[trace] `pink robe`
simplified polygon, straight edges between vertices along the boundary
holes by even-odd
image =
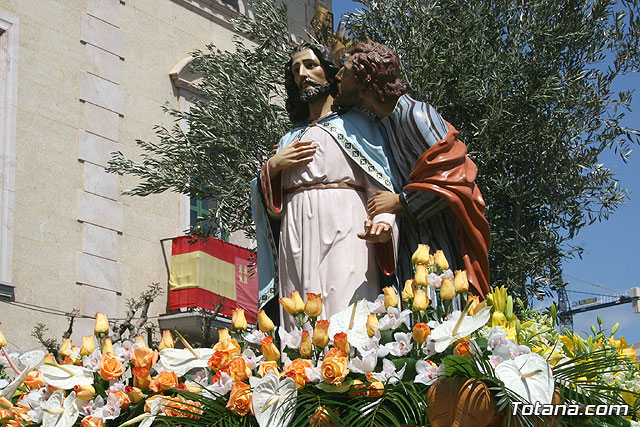
[[[317,126],[312,126],[300,137],[300,141],[313,141],[317,148],[313,159],[310,163],[283,171],[278,178],[271,179],[268,174],[268,162],[263,169],[265,198],[269,215],[282,218],[280,233],[279,256],[280,297],[287,296],[296,289],[305,300],[307,292],[322,294],[323,312],[320,318],[327,319],[332,315],[345,309],[358,297],[372,301],[380,294],[379,275],[376,259],[376,254],[384,271],[392,273],[395,264],[393,242],[397,240],[394,214],[384,213],[373,218],[373,223],[383,221],[392,225],[395,237],[388,243],[374,245],[358,238],[356,233],[364,231],[364,223],[367,218],[366,202],[376,191],[384,189],[351,160],[345,154],[329,134]],[[339,188],[309,189],[288,194],[287,190],[303,185],[340,182],[363,187],[365,191]],[[286,329],[291,330],[291,317],[281,309],[281,318]]]

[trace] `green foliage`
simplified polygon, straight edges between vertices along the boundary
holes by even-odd
[[[561,262],[574,250],[569,241],[585,225],[604,219],[624,201],[626,191],[620,188],[612,172],[597,160],[604,149],[613,148],[626,160],[632,144],[639,142],[637,130],[627,129],[620,122],[630,104],[631,92],[612,92],[612,83],[616,76],[638,69],[640,25],[637,1],[625,1],[614,14],[614,0],[579,1],[573,0],[493,0],[478,2],[459,0],[396,1],[360,0],[369,10],[351,15],[351,21],[361,35],[385,43],[398,52],[404,65],[405,78],[414,97],[429,102],[460,131],[479,170],[478,182],[488,205],[486,213],[492,229],[491,272],[493,284],[506,284],[511,291],[523,296],[525,283],[536,296],[562,285]]]
[[[387,44],[399,53],[404,66],[404,77],[413,96],[433,104],[459,131],[479,169],[478,181],[485,199],[492,232],[491,266],[492,284],[504,284],[521,298],[539,297],[563,285],[560,268],[564,259],[582,251],[570,241],[584,226],[606,218],[625,201],[626,194],[609,168],[598,161],[603,151],[613,149],[626,159],[633,145],[639,142],[638,130],[625,128],[621,122],[630,105],[631,92],[613,92],[612,83],[617,76],[639,69],[640,21],[638,14],[640,0],[624,1],[616,7],[613,0],[578,1],[574,0],[490,0],[479,2],[463,0],[360,0],[367,9],[351,15],[348,21],[360,35]],[[118,154],[111,163],[111,171],[139,176],[142,182],[126,194],[141,196],[171,190],[202,198],[217,198],[219,203],[212,216],[226,232],[240,230],[252,234],[248,184],[289,124],[283,108],[283,67],[292,44],[287,34],[285,12],[271,1],[254,2],[255,21],[241,16],[236,27],[257,45],[248,49],[239,38],[234,52],[221,52],[210,46],[207,52],[195,52],[195,71],[203,74],[202,99],[187,114],[168,109],[176,121],[183,119],[191,124],[187,133],[178,127],[158,130],[158,142],[137,142],[145,152],[141,164]]]

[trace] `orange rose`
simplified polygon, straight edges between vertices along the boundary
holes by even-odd
[[[322,348],[326,347],[329,341],[328,330],[329,325],[329,321],[325,320],[318,320],[314,328],[313,337],[313,344],[317,347]]]
[[[146,367],[150,368],[154,366],[157,361],[159,356],[157,351],[153,350],[146,346],[134,346],[132,359],[131,362],[134,367]]]
[[[307,293],[307,301],[304,308],[304,312],[310,317],[318,317],[322,312],[323,308],[323,304],[321,294]]]
[[[384,385],[382,382],[378,381],[374,381],[366,388],[369,390],[367,396],[370,397],[374,398],[382,396],[384,389]]]
[[[367,396],[368,392],[366,391],[367,387],[366,385],[362,383],[362,381],[355,379],[352,383],[349,390],[348,395],[351,398],[362,398]]]
[[[13,404],[7,399],[3,397],[0,397],[0,419],[7,418],[11,417],[11,408],[13,408]]]
[[[215,351],[212,355],[207,363],[215,371],[216,371],[226,366],[230,362],[231,358],[230,354],[225,351]]]
[[[136,387],[128,386],[125,387],[125,392],[126,392],[131,403],[136,404],[142,401],[144,397],[144,396],[141,389]]]
[[[412,336],[414,341],[420,344],[424,343],[431,332],[430,328],[427,324],[423,323],[418,323],[413,326],[412,332]]]
[[[341,349],[345,354],[347,357],[350,353],[350,346],[347,338],[347,334],[343,332],[341,332],[334,335],[334,346],[337,348]]]
[[[190,400],[186,400],[183,406],[184,414],[187,418],[195,419],[199,419],[203,412],[200,402]]]
[[[299,350],[302,357],[310,357],[312,353],[312,344],[309,332],[307,331],[303,331],[302,333],[302,337],[300,346]]]
[[[476,314],[479,310],[485,306],[487,306],[485,302],[483,307],[480,307],[480,305],[479,296],[473,296],[469,295],[468,298],[467,302],[472,301],[470,307],[468,311],[468,314],[472,315],[472,316]]]
[[[240,346],[235,339],[233,339],[230,337],[228,329],[219,329],[218,332],[219,340],[217,344],[213,348],[214,351],[224,351],[229,353],[229,357],[232,358],[236,356],[241,354],[242,351]]]
[[[250,412],[253,412],[252,398],[252,394],[249,390],[252,388],[247,384],[243,382],[235,382],[232,386],[228,403],[225,407],[237,415],[244,416]]]
[[[335,356],[341,357],[345,357],[349,356],[341,349],[336,347],[334,347],[330,349],[324,357],[326,358],[331,357],[337,357]]]
[[[349,372],[349,370],[347,367],[348,361],[348,357],[333,356],[335,357],[326,357],[323,361],[321,367],[321,371],[323,378],[326,383],[337,385],[341,383]]]
[[[236,357],[229,362],[228,367],[229,374],[232,378],[233,381],[242,381],[246,380],[251,376],[252,372],[251,368],[247,364],[244,358],[240,357]]]
[[[273,371],[279,376],[281,375],[279,371],[278,370],[278,365],[276,361],[266,361],[264,362],[260,362],[260,364],[258,370],[258,374],[260,377],[264,377],[269,371]]]
[[[306,384],[306,376],[300,374],[294,371],[289,371],[284,373],[285,376],[291,378],[294,382],[295,383],[297,388],[300,389],[304,388]]]
[[[185,399],[179,396],[166,399],[164,411],[165,415],[173,417],[178,417],[195,419],[199,419],[202,412],[201,405],[197,402]]]
[[[308,379],[307,378],[305,368],[312,368],[312,365],[310,361],[306,359],[300,359],[295,359],[295,360],[284,368],[285,372],[285,376],[292,378],[296,384],[297,388],[300,389],[304,387]]]
[[[104,427],[105,423],[103,419],[99,417],[95,416],[88,416],[83,419],[82,418],[81,425],[83,427]]]
[[[149,386],[151,382],[151,376],[150,376],[148,368],[144,368],[142,369],[146,369],[147,374],[143,376],[138,376],[134,374],[134,379],[133,383],[134,387],[144,390],[148,389]],[[133,368],[134,370],[138,368]]]
[[[276,361],[280,359],[280,353],[276,346],[273,343],[273,337],[268,336],[261,341],[261,351],[266,361]]]
[[[178,385],[178,379],[176,374],[172,371],[162,371],[155,377],[151,378],[151,382],[149,385],[149,389],[155,392],[157,392],[161,390],[165,390],[171,388],[176,388]]]
[[[338,427],[333,421],[338,421],[338,412],[334,410],[329,410],[325,407],[322,406],[318,406],[315,412],[310,416],[309,421],[311,427]]]
[[[472,357],[471,350],[470,346],[468,342],[462,342],[458,344],[457,344],[455,348],[454,349],[454,353],[455,355],[464,357],[469,359]]]
[[[129,406],[130,402],[130,400],[127,393],[123,390],[108,390],[107,393],[116,395],[118,397],[119,401],[119,405],[122,410],[127,410]]]
[[[41,373],[39,370],[30,371],[24,381],[24,382],[31,390],[36,389],[43,387],[45,383]]]
[[[74,385],[73,389],[76,393],[77,398],[86,402],[90,401],[95,395],[96,392],[94,387],[91,385]]]
[[[121,376],[123,372],[123,368],[122,363],[113,356],[108,355],[104,354],[100,362],[99,369],[100,367],[100,376],[105,380],[116,380]]]

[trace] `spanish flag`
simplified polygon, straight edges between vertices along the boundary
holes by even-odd
[[[239,307],[244,309],[248,321],[255,322],[257,311],[257,299],[258,287],[257,274],[249,278],[249,266],[253,251],[213,238],[190,243],[191,237],[182,236],[173,239],[172,246],[171,269],[169,284],[169,310],[175,310],[191,307],[199,307],[213,311],[220,302],[224,305],[219,313],[231,317],[233,308]]]

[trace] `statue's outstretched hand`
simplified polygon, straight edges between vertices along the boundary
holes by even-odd
[[[297,139],[290,144],[272,156],[269,161],[270,174],[274,176],[278,174],[283,170],[296,166],[311,162],[316,150],[316,146],[310,141],[301,141]]]
[[[367,201],[367,211],[370,218],[372,218],[381,213],[394,213],[401,210],[402,206],[400,200],[399,195],[388,191],[376,191],[374,195]]]
[[[365,229],[364,233],[358,233],[357,236],[362,239],[374,243],[384,243],[389,241],[391,237],[392,229],[391,225],[385,222],[380,222],[374,223],[370,220],[366,220],[364,224]]]

